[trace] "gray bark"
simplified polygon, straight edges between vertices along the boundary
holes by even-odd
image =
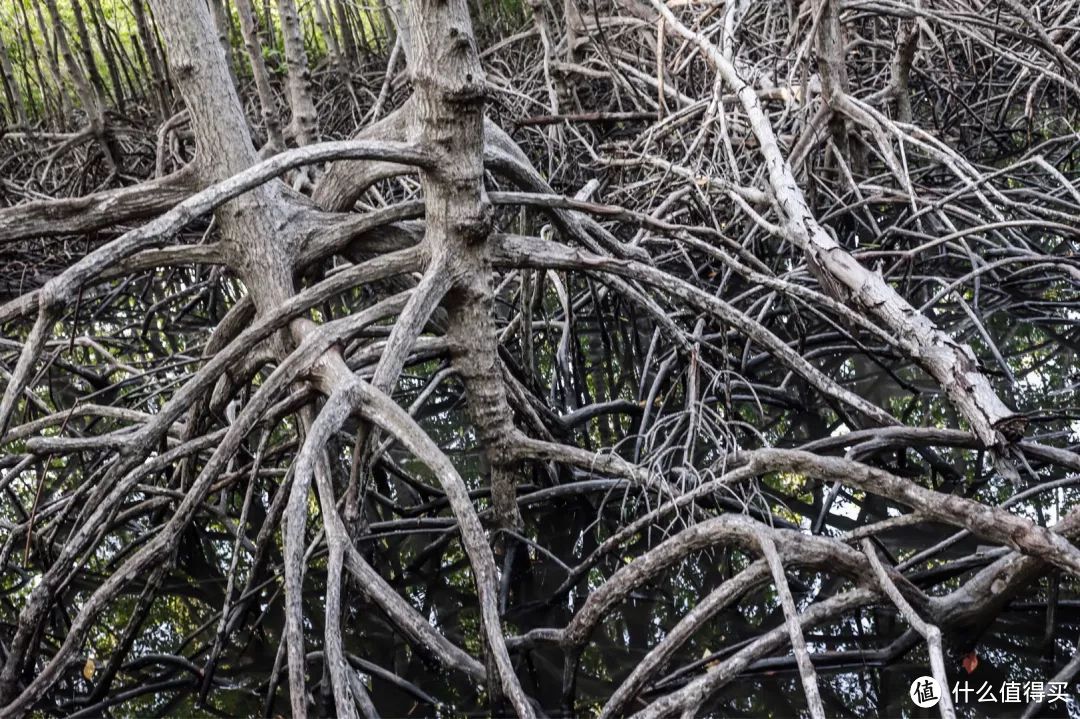
[[[258,38],[258,30],[250,0],[235,0],[236,8],[247,55],[251,65],[263,121],[267,134],[267,139],[271,148],[278,149],[284,148],[284,141],[282,137],[275,96],[269,81],[269,77]]]
[[[5,91],[14,123],[22,127],[28,127],[29,123],[21,92],[15,78],[7,48],[0,38],[0,78],[3,82]]]
[[[299,17],[292,0],[278,0],[279,17],[281,21],[288,72],[288,95],[292,116],[290,130],[299,145],[306,145],[316,140],[318,136],[318,120],[311,94],[311,79],[307,56],[304,46]]]
[[[61,54],[81,104],[87,116],[90,131],[98,143],[109,165],[115,172],[118,168],[117,159],[114,155],[113,149],[107,134],[106,120],[104,112],[104,99],[99,93],[99,89],[90,83],[79,64],[69,43],[55,0],[45,0],[45,4],[53,22],[53,31]]]
[[[168,87],[163,61],[158,52],[158,44],[152,27],[146,15],[144,0],[132,0],[132,7],[141,46],[151,74],[152,91],[157,102],[159,117],[163,122],[170,114],[169,110]]]

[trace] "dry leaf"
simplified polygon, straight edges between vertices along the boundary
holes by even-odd
[[[962,666],[967,672],[969,674],[973,673],[979,664],[978,658],[976,653],[974,650],[963,657],[962,662]]]

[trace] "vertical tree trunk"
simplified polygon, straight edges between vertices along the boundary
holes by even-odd
[[[421,172],[426,210],[427,236],[434,252],[446,253],[455,282],[445,302],[448,313],[447,335],[452,361],[464,385],[470,417],[486,450],[491,470],[492,499],[498,525],[507,528],[521,527],[521,518],[517,508],[514,451],[517,434],[507,397],[498,352],[494,313],[493,275],[488,242],[493,212],[484,187],[483,148],[484,144],[483,111],[485,81],[471,31],[469,15],[464,1],[429,0],[407,5],[414,42],[411,73],[413,81],[416,118],[422,144],[435,152],[437,170]]]
[[[322,0],[313,0],[314,7],[315,11],[316,21],[327,45],[327,51],[333,65],[340,68],[342,64],[341,52],[333,26],[329,19],[323,4]]]
[[[55,0],[45,0],[45,4],[52,20],[55,39],[62,57],[66,65],[77,95],[87,116],[90,130],[97,141],[107,162],[114,172],[118,169],[117,159],[106,133],[106,123],[103,100],[96,89],[91,85],[75,57],[67,37]]]
[[[565,50],[567,63],[577,63],[579,37],[582,33],[582,29],[584,25],[576,0],[564,0],[564,21],[566,29],[566,46]]]
[[[357,45],[350,21],[348,11],[343,0],[334,0],[338,23],[342,38],[342,48],[349,68],[356,68],[359,64],[359,57]]]
[[[230,37],[230,26],[223,0],[207,0],[211,11],[211,16],[218,39],[225,53],[230,76],[234,84],[239,88],[237,80],[236,70]]]
[[[316,20],[326,41],[331,67],[339,78],[352,99],[354,109],[359,107],[360,103],[353,84],[350,64],[343,54],[334,29],[332,10],[329,5],[324,6],[324,0],[313,0],[316,14]]]
[[[24,4],[20,1],[17,6],[22,16],[22,27],[24,32],[19,33],[18,39],[23,50],[23,57],[30,57],[34,72],[34,79],[40,91],[41,97],[41,108],[42,116],[47,118],[51,111],[49,99],[48,84],[41,66],[40,57],[36,45],[33,41],[29,18]],[[62,124],[63,120],[62,106],[57,113],[57,125]],[[57,96],[57,103],[61,102],[62,97]],[[28,80],[27,87],[31,85]],[[31,90],[31,100],[33,95]]]
[[[527,4],[530,8],[534,24],[540,37],[543,55],[542,68],[548,93],[549,111],[552,115],[558,115],[560,111],[559,106],[559,93],[556,88],[552,76],[551,68],[552,58],[552,42],[550,29],[543,0],[528,0]],[[553,125],[548,130],[548,136],[554,141],[558,128]]]
[[[12,114],[12,120],[15,125],[29,129],[30,125],[20,90],[17,84],[7,48],[0,36],[0,78],[3,82],[5,94],[8,100],[8,106]]]
[[[65,127],[69,122],[68,111],[68,98],[63,77],[56,55],[51,48],[46,48],[44,53],[48,69],[56,88],[56,92],[61,128]],[[41,11],[41,4],[34,2],[33,7],[38,27],[42,37],[48,39],[51,35]],[[42,87],[43,95],[45,91],[44,83]],[[33,39],[30,37],[30,44],[33,45]]]
[[[71,6],[79,42],[80,49],[90,82],[100,98],[103,102],[108,96],[104,81],[98,69],[96,60],[93,54],[93,48],[79,0],[71,0]]]
[[[106,64],[113,90],[113,96],[118,110],[123,114],[125,107],[125,95],[123,81],[113,52],[108,42],[98,15],[100,8],[96,3],[91,2],[88,6],[90,21],[94,29],[94,37]]]
[[[235,0],[237,12],[246,49],[251,64],[263,120],[267,133],[267,141],[273,149],[282,149],[284,145],[277,113],[276,101],[270,82],[259,42],[253,9],[250,0]]]
[[[160,119],[165,120],[170,115],[168,99],[167,84],[163,63],[158,51],[157,43],[153,31],[148,22],[142,0],[132,0],[132,6],[138,33],[152,78],[154,94]]]
[[[317,117],[312,98],[310,71],[296,8],[291,0],[278,0],[278,9],[282,27],[288,71],[288,94],[292,117],[290,128],[299,145],[309,144],[317,139]]]
[[[385,3],[380,6],[379,11],[387,43],[387,47],[393,48],[397,40],[397,27],[390,12],[389,5]]]
[[[189,112],[196,141],[196,173],[207,184],[235,175],[255,163],[257,158],[239,97],[229,75],[223,52],[214,35],[208,8],[194,12],[187,0],[150,0],[170,54],[170,64]],[[216,212],[231,266],[235,267],[258,308],[275,308],[293,293],[293,265],[299,244],[298,233],[285,215],[288,210],[281,193],[282,183],[275,181],[261,186],[226,204]]]
[[[143,93],[150,94],[154,91],[152,87],[148,93],[140,80],[136,67],[136,63],[145,67],[141,55],[136,48],[134,52],[135,58],[128,54],[128,49],[117,31],[109,25],[103,11],[97,3],[91,3],[91,7],[97,8],[97,12],[105,30],[106,37],[112,50],[112,54],[119,60],[119,67],[124,77],[132,97],[137,97]]]
[[[891,67],[893,87],[897,117],[901,122],[908,123],[912,122],[913,116],[910,94],[910,86],[909,81],[911,68],[918,45],[919,32],[918,19],[903,19],[899,21],[900,28],[897,37],[897,46]]]
[[[860,175],[865,175],[866,167],[863,147],[857,142],[850,142],[850,124],[843,113],[836,108],[836,98],[849,92],[850,87],[845,58],[845,49],[840,18],[839,4],[837,0],[821,0],[825,5],[818,28],[817,41],[819,71],[821,78],[824,99],[834,111],[830,124],[833,140],[842,157],[849,158],[853,171]]]
[[[272,4],[271,0],[263,0],[263,31],[265,34],[265,39],[264,46],[270,48],[276,49],[278,47],[272,14]]]

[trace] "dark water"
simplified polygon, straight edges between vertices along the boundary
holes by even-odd
[[[568,713],[562,698],[564,654],[558,647],[544,645],[514,656],[525,689],[552,715],[593,716],[637,663],[701,597],[746,565],[748,558],[738,552],[715,548],[695,554],[636,591],[606,616],[580,659],[572,711]],[[922,640],[905,641],[906,625],[890,607],[868,607],[807,631],[807,642],[816,656],[822,696],[829,717],[935,717],[938,710],[916,708],[907,694],[914,678],[931,673]],[[1025,703],[977,702],[975,692],[988,683],[996,696],[1004,682],[1049,681],[1073,655],[1080,632],[1080,602],[1074,581],[1061,577],[1055,621],[1048,633],[1046,604],[1052,578],[1046,576],[1028,594],[1017,598],[984,632],[974,636],[945,636],[950,683],[966,681],[973,691],[970,701],[956,706],[962,717],[1020,717]],[[383,717],[487,716],[487,700],[462,674],[449,672],[415,651],[351,587],[344,603],[346,650],[363,660],[375,704]],[[476,656],[482,656],[471,576],[455,534],[444,531],[370,535],[359,544],[374,566],[450,639]],[[217,676],[231,685],[212,692],[209,707],[193,706],[199,685],[181,672],[161,675],[179,682],[154,697],[141,697],[115,707],[114,716],[247,716],[259,714],[280,642],[280,593],[269,605],[261,627],[227,651]],[[603,560],[571,593],[554,597],[567,572],[546,554],[532,550],[511,584],[504,626],[510,635],[538,627],[563,627],[593,589],[623,563],[665,538],[655,531]],[[527,514],[527,536],[569,565],[576,564],[639,509],[637,496],[599,492],[547,503]],[[712,619],[667,665],[643,698],[656,698],[700,674],[707,662],[723,658],[742,643],[784,622],[773,588],[767,583]],[[797,671],[785,651],[761,661],[721,690],[703,710],[710,717],[795,717],[808,715]],[[323,557],[316,557],[308,567],[308,652],[322,648]],[[850,586],[843,581],[804,570],[787,574],[797,603],[801,606]],[[894,554],[908,547],[926,547],[951,533],[942,526],[889,533],[885,546]],[[333,698],[322,693],[322,661],[317,655],[308,663],[309,688],[327,714],[333,711]],[[1075,682],[1069,687],[1070,702],[1051,705],[1039,717],[1079,717]],[[282,675],[271,713],[289,717],[287,679]],[[923,589],[939,596],[967,577],[962,575],[932,587],[932,573]],[[944,558],[971,556],[978,546],[970,540],[950,548]],[[979,663],[969,675],[960,662],[973,651]],[[897,648],[872,658],[859,650]]]
[[[922,641],[902,642],[907,626],[890,608],[870,607],[806,633],[811,650],[824,656],[818,667],[823,701],[830,716],[861,717],[939,716],[936,709],[917,709],[908,696],[912,680],[931,672]],[[1040,591],[1019,599],[980,636],[946,636],[949,682],[965,682],[972,688],[971,701],[957,704],[959,716],[1018,717],[1027,704],[976,702],[976,692],[988,684],[996,697],[1004,682],[1048,681],[1071,657],[1080,628],[1080,601],[1066,597],[1071,587],[1063,587],[1052,634],[1047,636],[1045,578]],[[739,554],[717,550],[696,554],[635,594],[605,618],[580,660],[573,715],[593,715],[646,652],[705,594],[747,561]],[[433,697],[454,704],[441,713],[486,715],[486,708],[467,683],[417,656],[376,617],[358,608],[348,624],[357,631],[348,648],[372,662],[395,671]],[[452,542],[446,555],[406,569],[393,584],[415,599],[451,638],[479,656],[477,616],[460,552]],[[772,586],[765,586],[717,616],[674,657],[657,685],[671,690],[704,670],[702,660],[783,623]],[[706,708],[710,716],[791,717],[808,715],[797,671],[783,655],[760,663],[721,691]],[[565,579],[565,570],[536,552],[505,614],[510,632],[565,624],[601,576],[610,576],[621,557],[612,557],[570,596],[550,602],[551,594]],[[531,518],[532,538],[571,565],[596,547],[599,496],[549,507]],[[561,700],[564,656],[560,648],[545,646],[516,657],[526,690],[554,714],[565,712]],[[372,684],[376,704],[384,716],[432,716],[436,710],[403,689],[377,679]],[[807,572],[790,573],[795,599],[804,606],[819,592],[828,594],[840,585]],[[1080,716],[1076,690],[1070,689],[1070,702],[1051,705],[1039,717]],[[900,641],[895,657],[868,658],[852,653],[869,647],[884,649]],[[961,666],[961,658],[973,651],[979,663],[970,674]],[[402,539],[414,548],[400,548],[407,555],[435,537]],[[632,557],[645,549],[645,539],[623,553]],[[958,556],[973,549],[962,543],[949,552]],[[918,546],[930,543],[923,535]]]

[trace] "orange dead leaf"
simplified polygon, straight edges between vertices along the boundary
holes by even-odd
[[[962,658],[962,666],[967,672],[969,674],[973,673],[979,664],[977,653],[973,650]]]

